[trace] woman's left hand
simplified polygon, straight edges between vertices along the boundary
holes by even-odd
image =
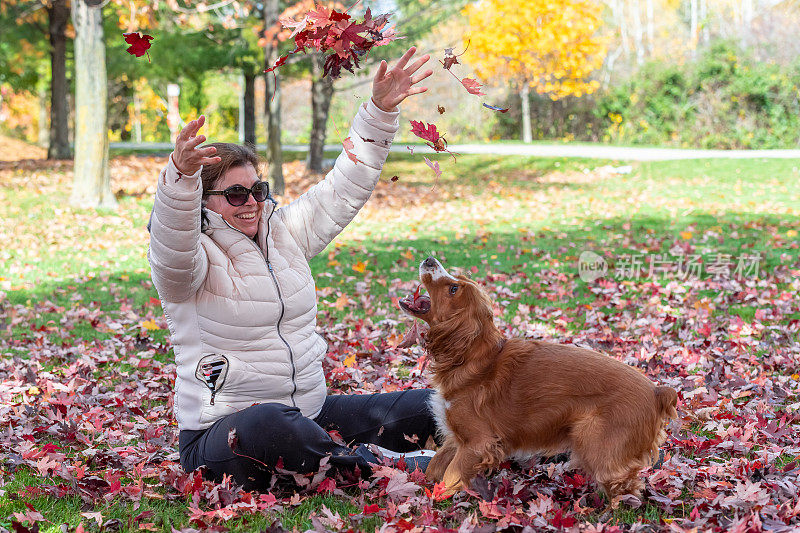
[[[427,70],[420,74],[415,74],[431,57],[427,54],[423,56],[406,68],[407,64],[416,51],[416,47],[412,46],[400,59],[394,67],[389,71],[387,61],[382,61],[374,78],[372,100],[381,109],[388,112],[395,111],[398,105],[409,96],[427,91],[427,87],[415,87],[419,82],[433,74],[432,70]]]

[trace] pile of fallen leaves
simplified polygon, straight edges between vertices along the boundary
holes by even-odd
[[[100,268],[84,276],[56,281],[51,296],[14,304],[0,291],[0,465],[0,489],[22,471],[31,471],[38,479],[21,494],[3,493],[26,504],[25,509],[4,518],[19,531],[49,526],[47,510],[31,503],[36,496],[80,499],[84,528],[162,529],[148,504],[171,500],[186,509],[187,527],[226,531],[234,518],[266,517],[271,523],[279,513],[299,508],[313,496],[326,493],[353,502],[358,511],[347,515],[322,506],[311,513],[314,529],[335,531],[370,528],[376,517],[390,530],[489,531],[501,529],[612,531],[653,528],[678,531],[788,531],[800,524],[800,465],[800,265],[788,261],[762,272],[758,279],[622,280],[603,278],[590,284],[588,296],[575,303],[585,283],[559,269],[571,251],[566,245],[556,252],[538,249],[535,236],[523,231],[513,238],[519,249],[497,249],[495,253],[516,253],[521,263],[501,272],[487,262],[460,265],[495,298],[497,320],[508,335],[580,344],[603,351],[641,370],[655,381],[678,390],[680,418],[664,447],[664,463],[643,473],[648,484],[642,500],[626,499],[620,512],[635,518],[620,522],[620,514],[608,515],[591,479],[567,462],[534,459],[523,463],[505,462],[497,471],[477,479],[472,489],[449,500],[420,474],[381,466],[370,479],[359,481],[334,475],[325,463],[314,476],[283,475],[267,493],[246,492],[226,478],[219,485],[203,479],[201,472],[183,472],[177,461],[177,430],[171,406],[175,371],[162,310],[145,272],[136,288],[149,297],[136,299],[131,288]],[[336,289],[332,274],[318,276],[319,325],[330,347],[323,362],[330,393],[381,392],[428,386],[427,356],[420,346],[399,347],[411,323],[397,308],[397,300],[414,291],[418,283],[347,265],[359,279],[352,291]],[[28,161],[16,170],[0,168],[1,192],[17,188],[53,193],[71,178],[68,162],[58,168]],[[132,157],[112,160],[113,189],[128,195],[149,194],[164,158]],[[627,224],[612,237],[623,246],[656,252],[668,235],[641,236]],[[307,173],[301,162],[285,165],[290,200],[322,176]],[[57,221],[58,236],[42,250],[84,246],[88,239],[65,221]],[[403,184],[383,181],[364,214],[392,204],[389,196]],[[124,522],[103,515],[105,507],[121,503],[132,504],[130,517]],[[101,286],[112,306],[83,296],[81,285]],[[414,272],[420,257],[399,249],[398,267]],[[118,215],[119,241],[124,233],[146,245],[145,230],[132,231]],[[590,175],[559,172],[541,181],[590,181]],[[521,257],[546,265],[534,274]],[[696,241],[677,235],[673,245],[687,247]],[[347,260],[333,249],[329,264]],[[482,247],[481,233],[466,245]],[[609,180],[607,173],[597,171],[594,181]],[[746,305],[753,314],[731,312]],[[778,235],[773,227],[764,226],[763,233]],[[487,182],[487,191],[503,189]],[[427,192],[423,185],[410,193]]]

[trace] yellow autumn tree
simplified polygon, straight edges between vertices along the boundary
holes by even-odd
[[[469,41],[466,58],[484,80],[500,80],[513,86],[519,91],[522,99],[523,135],[525,142],[531,142],[529,103],[529,91],[532,89],[555,100],[569,95],[580,96],[597,90],[598,82],[590,79],[590,75],[602,65],[607,51],[608,40],[600,34],[603,4],[595,0],[481,0],[465,8],[470,29],[464,40]]]

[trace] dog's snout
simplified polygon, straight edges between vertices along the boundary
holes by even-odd
[[[423,265],[428,268],[434,268],[437,266],[437,262],[435,258],[431,256],[430,256],[424,260]]]

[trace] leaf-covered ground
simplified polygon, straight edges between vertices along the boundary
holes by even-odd
[[[36,161],[0,162],[0,431],[0,528],[19,531],[131,530],[305,530],[467,531],[579,529],[588,531],[647,530],[783,531],[800,526],[799,472],[800,429],[800,259],[800,174],[798,161],[695,161],[634,165],[631,173],[620,173],[598,161],[469,156],[438,158],[444,172],[437,181],[420,156],[392,157],[370,203],[332,246],[312,261],[319,300],[318,324],[330,347],[325,366],[331,392],[374,392],[426,386],[425,355],[419,348],[395,348],[410,325],[395,301],[414,289],[418,262],[430,254],[478,279],[495,298],[497,318],[509,334],[581,344],[600,349],[679,391],[681,416],[664,448],[666,457],[660,468],[644,471],[648,486],[643,501],[630,500],[608,514],[591,480],[565,462],[510,463],[475,483],[473,490],[445,500],[423,476],[385,467],[360,485],[323,472],[296,485],[281,480],[269,493],[247,493],[229,483],[214,485],[179,469],[171,393],[175,370],[163,315],[147,272],[145,227],[161,157],[116,157],[111,169],[120,204],[118,211],[97,213],[68,206],[71,164]],[[587,250],[607,261],[607,275],[589,283],[579,277],[578,259]],[[316,180],[294,162],[285,165],[290,199]]]

